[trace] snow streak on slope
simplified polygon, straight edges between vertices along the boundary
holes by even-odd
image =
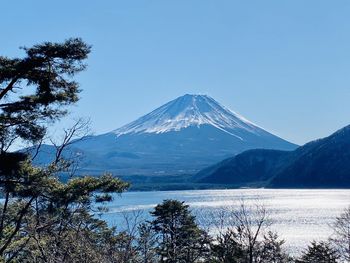
[[[148,114],[114,131],[117,136],[120,136],[125,134],[146,133],[164,133],[172,131],[179,131],[182,129],[192,126],[211,125],[242,140],[244,140],[234,132],[239,130],[258,135],[265,131],[236,113],[233,112],[221,105],[212,98],[205,95],[184,95],[160,107]]]

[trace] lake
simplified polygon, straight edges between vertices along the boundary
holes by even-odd
[[[100,216],[104,219],[111,225],[123,229],[124,217],[131,217],[142,211],[140,218],[145,219],[150,219],[148,212],[157,204],[160,203],[165,199],[175,199],[184,201],[188,204],[195,214],[215,216],[212,212],[224,209],[234,209],[243,200],[248,206],[257,203],[262,204],[267,208],[272,224],[271,229],[278,232],[281,237],[286,240],[286,245],[288,249],[294,253],[300,252],[310,241],[315,240],[326,239],[333,233],[329,226],[342,211],[350,205],[350,190],[287,190],[265,189],[238,189],[236,190],[197,190],[175,191],[143,192],[127,192],[119,196],[115,196],[115,200],[108,205],[109,211]]]

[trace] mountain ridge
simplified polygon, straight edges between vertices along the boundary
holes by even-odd
[[[245,118],[236,112],[229,109],[215,100],[211,97],[207,95],[186,94],[171,101],[132,122],[112,131],[119,136],[131,133],[139,133],[143,132],[148,133],[162,133],[170,131],[179,131],[180,129],[195,125],[199,126],[206,124],[211,125],[228,133],[234,136],[237,136],[231,133],[234,128],[240,128],[252,132],[259,130],[257,129],[265,130],[263,128]],[[153,123],[155,119],[157,122]]]
[[[171,101],[132,122],[112,131],[119,136],[131,133],[162,133],[172,131],[178,131],[184,128],[195,125],[198,126],[206,124],[211,125],[241,139],[240,137],[230,132],[235,128],[241,128],[253,133],[256,129],[264,129],[249,121],[237,113],[230,110],[207,95],[186,94]]]
[[[89,137],[82,141],[78,141],[70,146],[67,150],[67,156],[78,155],[83,159],[80,171],[90,173],[109,171],[117,175],[170,175],[193,174],[204,168],[221,160],[249,149],[260,148],[291,150],[297,146],[270,133],[223,106],[207,95],[191,95],[187,94],[169,102],[130,123],[108,133]],[[44,155],[40,155],[41,159],[47,159]]]
[[[195,177],[200,183],[217,183],[236,184],[240,186],[247,184],[252,184],[267,187],[286,188],[287,187],[297,188],[350,187],[350,125],[349,125],[324,138],[309,142],[293,151],[259,150],[255,150],[247,151],[200,171]],[[273,158],[268,154],[279,155],[279,158]]]

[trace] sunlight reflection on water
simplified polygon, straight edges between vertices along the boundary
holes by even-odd
[[[350,190],[290,190],[260,189],[239,189],[237,190],[203,190],[181,191],[139,192],[129,192],[125,193],[120,197],[116,196],[113,202],[108,205],[109,211],[101,216],[103,219],[107,220],[109,224],[118,227],[122,225],[123,219],[123,214],[139,210],[144,211],[143,216],[145,219],[149,219],[148,213],[156,204],[160,203],[165,199],[175,199],[184,201],[188,204],[195,214],[209,212],[229,207],[235,207],[242,198],[248,205],[256,202],[257,200],[265,206],[269,212],[271,221],[273,222],[272,229],[278,232],[280,236],[286,240],[286,244],[289,249],[295,253],[297,253],[307,245],[311,240],[327,239],[332,232],[329,226],[333,221],[335,217],[341,213],[343,209],[350,205]]]

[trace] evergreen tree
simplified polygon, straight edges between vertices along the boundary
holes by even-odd
[[[137,248],[139,255],[139,262],[142,263],[153,263],[157,262],[156,248],[157,242],[157,238],[151,224],[145,223],[143,223],[139,225],[138,230],[139,238],[138,236],[137,241],[138,245]]]
[[[230,229],[229,229],[224,233],[220,234],[216,239],[216,242],[212,242],[211,247],[211,262],[224,263],[241,263],[245,262],[246,256],[246,252],[243,247],[239,240],[236,232]]]
[[[341,262],[338,260],[339,256],[337,251],[331,247],[329,243],[323,241],[319,242],[313,241],[308,247],[307,249],[302,255],[300,259],[295,262],[300,263],[334,263]]]
[[[18,257],[23,256],[25,251],[42,256],[42,262],[46,262],[43,256],[49,254],[61,258],[61,251],[72,255],[81,248],[77,245],[74,253],[64,248],[69,244],[68,236],[87,239],[98,233],[93,229],[99,229],[90,215],[92,200],[102,202],[111,200],[110,193],[120,192],[126,189],[128,185],[118,179],[111,176],[73,178],[66,183],[59,181],[59,174],[69,168],[71,162],[62,158],[62,152],[74,134],[74,129],[66,134],[66,141],[57,148],[56,158],[46,167],[36,167],[31,163],[34,157],[22,152],[12,152],[11,147],[19,140],[28,144],[32,144],[34,149],[39,150],[49,125],[58,120],[68,113],[65,106],[78,102],[79,85],[74,80],[75,74],[85,69],[84,62],[90,51],[90,47],[80,39],[76,38],[60,43],[54,43],[48,42],[28,48],[24,48],[25,56],[21,58],[0,57],[0,190],[5,202],[1,202],[0,213],[0,258],[6,261],[15,261]],[[86,230],[92,227],[91,231],[83,231],[81,225],[86,225]],[[50,251],[51,243],[55,249]],[[63,261],[60,262],[74,262],[74,260]]]
[[[291,261],[291,260],[287,254],[283,251],[283,245],[285,241],[280,239],[276,233],[270,231],[265,235],[264,235],[263,239],[260,243],[260,248],[257,252],[257,255],[255,255],[256,259],[255,261],[259,263],[286,263]]]
[[[190,213],[188,205],[186,205],[182,202],[175,200],[166,200],[161,204],[156,206],[151,215],[156,218],[151,222],[154,230],[157,234],[159,239],[158,250],[161,262],[173,263],[177,263],[181,262],[186,263],[196,262],[201,258],[205,257],[208,252],[209,242],[209,238],[205,232],[198,227],[195,221],[195,217]]]

